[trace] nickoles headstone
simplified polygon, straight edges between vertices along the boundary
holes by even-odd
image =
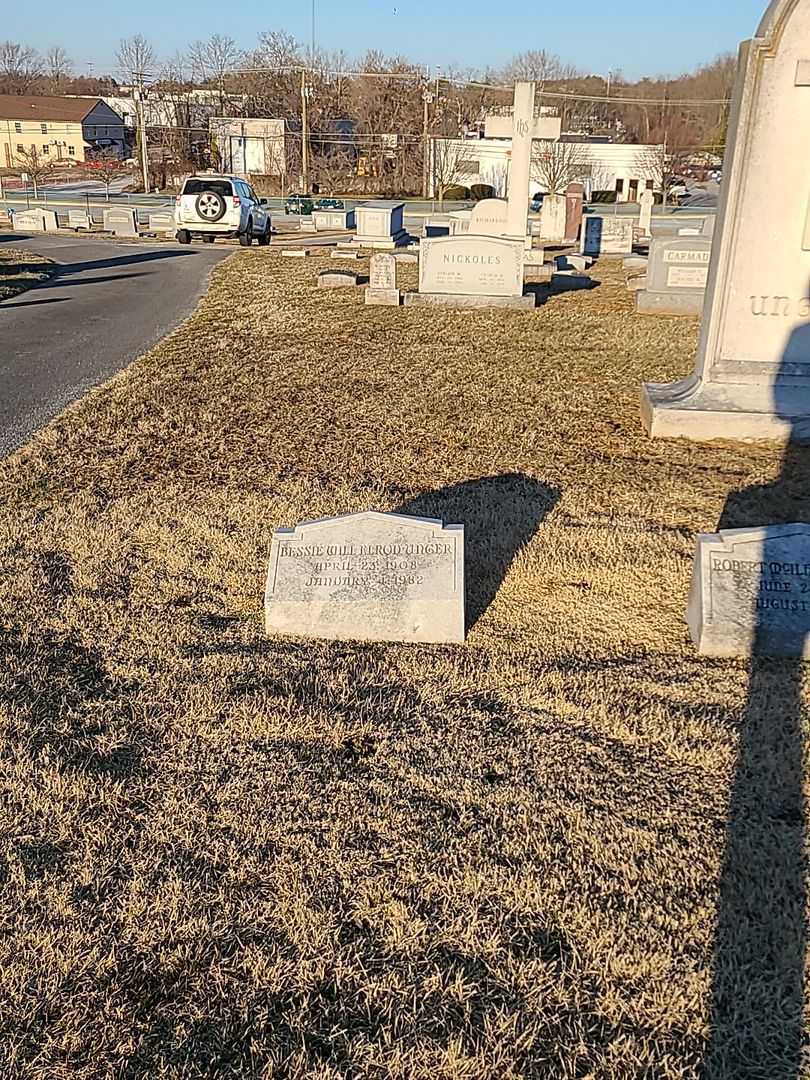
[[[266,631],[270,634],[287,634],[326,639],[442,643],[462,643],[465,637],[464,528],[435,520],[369,511],[330,519],[305,522],[291,529],[277,529],[273,535],[265,601]]]
[[[523,241],[469,234],[421,241],[419,275],[419,292],[405,294],[405,306],[440,304],[451,306],[506,306],[535,308],[535,295],[531,292],[524,297]]]
[[[810,128],[810,0],[772,0],[754,38],[741,46],[738,74],[733,100],[718,222],[710,265],[703,321],[694,372],[687,380],[671,385],[647,384],[642,395],[642,421],[653,437],[683,437],[695,440],[734,439],[805,440],[810,419],[810,183],[805,154],[796,150]]]
[[[795,524],[733,530],[699,537],[687,617],[692,637],[702,655],[728,657],[757,655],[810,658],[810,524]]]

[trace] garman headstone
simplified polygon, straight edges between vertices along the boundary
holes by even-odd
[[[631,216],[612,214],[610,215],[587,215],[583,216],[581,247],[581,253],[597,257],[601,255],[630,255],[633,249],[634,222]]]
[[[113,233],[118,236],[129,237],[138,237],[136,210],[125,207],[112,207],[104,210],[104,230]]]
[[[703,311],[712,243],[710,238],[697,236],[657,239],[652,241],[649,258],[646,268],[646,288],[637,293],[637,311],[647,314],[699,315]]]
[[[148,214],[148,227],[149,231],[155,233],[174,234],[176,227],[172,211],[157,211]]]
[[[72,208],[68,210],[68,228],[78,231],[83,230],[89,231],[91,227],[90,217],[86,210]]]
[[[347,640],[443,643],[461,643],[465,640],[464,526],[444,525],[439,521],[370,511],[300,524],[294,528],[274,531],[265,600],[266,629],[269,634],[291,634],[305,637]]]
[[[743,44],[731,112],[720,209],[709,273],[703,322],[694,373],[676,385],[647,384],[642,394],[642,418],[647,431],[654,437],[683,437],[696,440],[733,439],[806,440],[810,423],[810,180],[805,153],[796,151],[810,127],[810,0],[772,0],[753,40]]]
[[[752,655],[810,658],[810,524],[796,524],[734,530],[699,537],[687,618],[693,640],[702,655],[721,657],[744,657]]]
[[[397,286],[397,261],[395,255],[391,253],[375,253],[370,260],[370,272],[369,285],[365,293],[365,304],[373,305],[400,306],[400,292]]]

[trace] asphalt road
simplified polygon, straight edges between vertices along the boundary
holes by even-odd
[[[234,249],[214,246],[130,245],[110,241],[2,233],[0,243],[5,247],[19,246],[49,257],[61,265],[57,276],[12,299],[0,303],[0,457],[27,443],[33,434],[91,388],[103,383],[164,337],[192,312],[206,289],[209,272]]]

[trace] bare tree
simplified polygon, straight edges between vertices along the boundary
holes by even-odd
[[[42,67],[39,55],[33,48],[7,40],[0,43],[0,92],[7,94],[26,94],[42,73]]]
[[[157,58],[155,50],[151,43],[139,33],[129,38],[121,39],[116,56],[116,61],[120,72],[127,81],[132,80],[136,82],[146,76],[154,72],[157,62]]]
[[[63,85],[72,75],[72,62],[65,50],[60,46],[53,46],[46,51],[44,59],[45,71],[49,85],[49,89],[56,93],[60,93]]]
[[[219,92],[219,115],[226,115],[226,85],[228,77],[237,65],[241,55],[234,40],[228,36],[216,34],[205,41],[198,41],[192,45],[189,51],[189,57],[193,78],[203,84],[213,84]]]
[[[533,144],[532,160],[533,172],[542,186],[551,194],[563,194],[570,183],[583,179],[590,169],[589,157],[582,143],[562,140],[540,140]]]
[[[29,149],[18,150],[16,156],[16,166],[32,180],[34,199],[39,199],[39,186],[42,181],[55,170],[56,163],[44,155],[32,144]]]
[[[126,171],[116,151],[108,148],[94,157],[94,165],[92,176],[101,180],[105,186],[105,197],[109,202],[111,186],[114,180],[123,175]]]
[[[443,204],[446,191],[458,182],[459,163],[464,154],[464,147],[459,141],[452,139],[433,139],[432,166],[432,175],[434,191],[438,194],[440,206]]]
[[[563,62],[558,55],[542,50],[530,50],[517,55],[508,63],[501,73],[502,80],[509,83],[520,81],[535,81],[541,91],[547,82],[576,78],[578,73],[574,66]]]

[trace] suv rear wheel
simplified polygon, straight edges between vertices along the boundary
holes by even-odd
[[[204,221],[208,223],[214,223],[220,220],[225,215],[227,207],[224,198],[215,191],[208,190],[201,193],[198,197],[195,205],[198,216]]]

